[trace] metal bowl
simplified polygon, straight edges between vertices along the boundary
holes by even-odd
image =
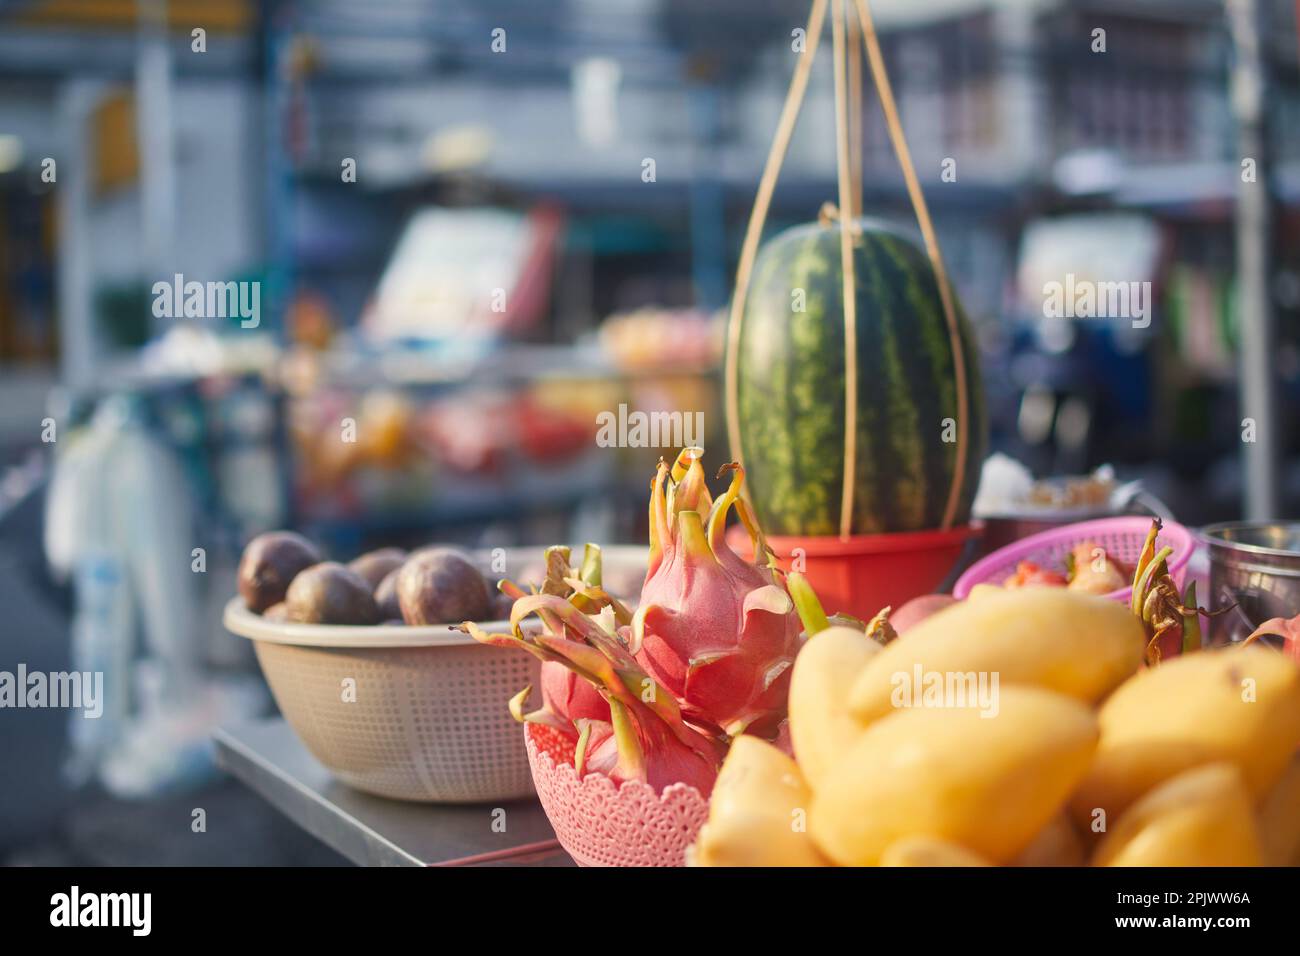
[[[1233,610],[1211,619],[1209,626],[1209,643],[1218,644],[1243,640],[1260,623],[1274,617],[1292,618],[1300,611],[1300,523],[1246,523],[1219,523],[1204,528],[1199,532],[1208,549],[1210,561],[1209,602],[1212,611],[1237,605]]]

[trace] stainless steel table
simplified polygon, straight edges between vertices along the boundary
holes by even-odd
[[[505,832],[493,832],[493,805],[441,805],[393,801],[365,794],[341,784],[305,749],[282,718],[277,718],[221,728],[214,737],[219,764],[307,831],[358,865],[439,866],[472,865],[573,865],[558,843],[540,805],[534,800],[505,803]]]

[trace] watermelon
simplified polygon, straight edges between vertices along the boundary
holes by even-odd
[[[764,244],[755,261],[737,342],[733,388],[738,432],[730,435],[733,450],[741,454],[753,503],[764,531],[776,535],[820,536],[840,534],[845,448],[845,344],[839,223],[820,222],[789,228]],[[860,220],[854,244],[858,379],[852,534],[868,534],[940,528],[956,468],[958,406],[954,355],[935,274],[925,251],[902,231],[875,220]],[[970,431],[955,524],[967,523],[987,440],[987,425],[975,345],[968,321],[956,305],[966,371]]]

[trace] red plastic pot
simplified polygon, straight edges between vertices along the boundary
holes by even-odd
[[[910,599],[934,592],[955,567],[969,541],[982,532],[979,523],[943,530],[856,536],[770,537],[766,539],[784,571],[792,571],[792,561],[799,559],[798,566],[817,593],[828,613],[844,612],[867,621],[885,606],[899,607]],[[752,544],[742,525],[728,530],[728,544],[740,555],[753,559]]]

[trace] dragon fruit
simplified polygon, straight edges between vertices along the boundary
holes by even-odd
[[[661,793],[665,787],[680,782],[693,787],[705,798],[710,795],[719,771],[723,753],[704,753],[689,745],[681,743],[662,720],[638,719],[630,725],[632,729],[631,745],[640,755],[640,760],[628,762],[629,740],[620,735],[615,722],[582,721],[578,724],[589,738],[585,744],[581,735],[575,753],[578,773],[595,772],[606,774],[616,783],[629,779],[639,779]]]
[[[1135,566],[1130,599],[1130,609],[1142,622],[1148,641],[1144,658],[1149,667],[1171,657],[1200,650],[1202,641],[1201,616],[1212,618],[1226,612],[1230,607],[1212,612],[1197,605],[1195,581],[1189,582],[1185,593],[1180,596],[1177,585],[1168,571],[1167,561],[1174,551],[1169,546],[1156,550],[1157,537],[1162,527],[1161,519],[1154,518]]]
[[[762,533],[742,493],[744,469],[735,463],[724,466],[717,475],[732,474],[728,490],[714,502],[710,497],[699,448],[684,449],[671,467],[661,461],[651,490],[649,567],[638,608],[632,619],[629,649],[648,674],[682,702],[682,712],[693,724],[717,728],[728,737],[747,732],[769,737],[775,736],[785,715],[791,667],[799,647],[801,628],[792,600],[777,577]],[[726,545],[724,535],[727,516],[733,505],[754,542],[755,562],[746,562]]]
[[[610,710],[607,702],[594,685],[558,661],[547,660],[542,663],[540,671],[540,686],[544,709],[575,723],[580,720],[595,720],[609,722]]]
[[[544,709],[570,722],[585,720],[610,721],[609,705],[593,684],[559,661],[543,661],[540,671],[540,686]],[[602,586],[602,565],[600,548],[589,543],[585,548],[581,567],[576,571],[569,566],[571,556],[570,549],[563,546],[549,547],[545,553],[545,576],[538,592],[568,598],[581,610],[591,612],[604,602],[593,594],[590,598],[578,595],[578,584],[585,593]],[[498,584],[501,591],[516,601],[526,593],[508,580]],[[615,611],[625,622],[628,618],[627,610],[619,603]],[[615,606],[615,600],[607,595],[609,606]]]
[[[490,634],[470,621],[461,628],[483,644],[522,648],[542,660],[542,709],[526,712],[531,686],[509,701],[516,720],[545,724],[575,738],[575,766],[580,774],[599,771],[617,782],[638,779],[658,789],[681,781],[709,795],[731,736],[751,732],[789,745],[785,719],[791,667],[801,639],[800,621],[748,504],[740,496],[745,474],[738,464],[726,465],[718,475],[731,474],[728,490],[714,502],[707,487],[699,448],[686,448],[671,467],[661,461],[651,490],[649,571],[635,615],[602,588],[600,549],[588,544],[579,569],[571,568],[569,548],[548,548],[544,582],[529,594],[507,580],[498,585],[512,601],[510,634]],[[724,543],[725,522],[733,506],[752,537],[757,558],[753,564],[742,559]],[[543,628],[523,628],[524,620],[536,614]]]
[[[578,588],[568,599],[552,594],[532,594],[516,599],[511,611],[511,634],[489,634],[471,621],[461,627],[482,644],[522,648],[547,663],[560,664],[597,689],[608,706],[608,720],[579,717],[569,721],[547,708],[530,713],[523,711],[531,689],[527,687],[510,701],[510,711],[519,721],[543,723],[570,734],[577,732],[574,762],[579,773],[602,772],[615,781],[639,780],[659,790],[675,782],[690,784],[706,796],[710,793],[724,752],[721,742],[693,728],[684,721],[678,703],[636,663],[617,635],[617,612],[608,604],[595,615],[585,614],[574,602],[575,596],[592,600],[593,590]],[[523,620],[536,613],[545,623],[540,632],[522,627]]]

